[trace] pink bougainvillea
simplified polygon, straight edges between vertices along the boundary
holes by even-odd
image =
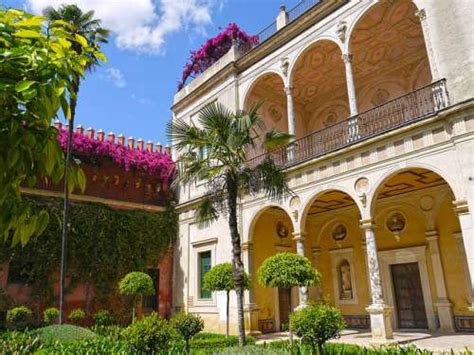
[[[249,35],[243,31],[234,23],[230,23],[225,29],[216,36],[207,40],[197,51],[192,51],[189,59],[183,70],[182,79],[178,84],[178,90],[183,88],[188,78],[193,75],[199,75],[213,64],[229,51],[234,41],[235,41],[238,47],[249,46],[254,47],[258,42],[258,37]]]
[[[143,172],[148,175],[156,177],[165,182],[170,183],[175,167],[174,163],[169,155],[157,152],[150,152],[147,150],[131,149],[125,146],[106,141],[102,141],[87,137],[89,136],[74,132],[72,142],[73,152],[79,156],[91,158],[109,158],[116,164],[124,168],[125,171],[135,170]],[[68,132],[64,129],[60,129],[58,135],[58,140],[63,150],[66,152]]]

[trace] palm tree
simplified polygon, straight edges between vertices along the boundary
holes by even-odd
[[[245,193],[256,193],[261,192],[273,199],[282,197],[289,192],[284,172],[277,167],[269,155],[258,163],[252,165],[248,163],[248,153],[261,144],[266,149],[273,149],[288,143],[292,135],[274,131],[264,133],[265,128],[262,120],[257,112],[259,107],[255,106],[248,112],[239,111],[235,114],[219,103],[213,103],[203,108],[199,114],[197,125],[177,119],[168,124],[167,133],[178,155],[179,177],[174,181],[186,184],[201,181],[207,182],[208,190],[201,201],[196,214],[197,220],[201,223],[208,223],[217,218],[220,212],[226,211],[231,236],[233,277],[237,299],[239,343],[242,347],[245,343],[244,315],[243,311],[244,271],[241,255],[241,241],[238,226],[237,209],[238,203]]]
[[[88,46],[99,49],[101,43],[107,43],[107,38],[109,34],[108,30],[101,27],[101,20],[94,18],[94,11],[83,12],[77,5],[61,5],[57,10],[51,7],[45,9],[44,13],[51,25],[54,26],[54,21],[62,21],[66,23],[71,37],[71,47],[76,53],[81,54],[83,50],[83,44],[81,40],[86,40]],[[72,85],[70,90],[69,105],[70,114],[68,132],[68,137],[64,170],[64,202],[62,232],[61,255],[59,308],[60,308],[59,324],[62,324],[64,316],[63,308],[64,304],[64,295],[66,260],[66,254],[69,208],[69,200],[68,171],[70,168],[72,144],[72,140],[78,95],[81,81],[81,77],[77,74],[72,74]],[[100,51],[95,51],[88,54],[88,61],[86,69],[91,70],[101,62],[99,61],[105,59],[97,56]]]

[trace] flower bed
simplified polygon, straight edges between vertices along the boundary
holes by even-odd
[[[198,75],[202,73],[224,55],[228,52],[234,41],[239,46],[255,46],[259,41],[258,37],[250,35],[243,31],[234,23],[230,23],[226,28],[213,38],[209,38],[198,50],[192,51],[189,59],[183,70],[182,79],[178,84],[178,91],[184,87],[188,78],[194,75]]]

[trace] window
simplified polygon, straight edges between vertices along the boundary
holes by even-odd
[[[148,314],[154,311],[158,312],[159,298],[159,269],[150,268],[145,270],[145,274],[146,273],[152,278],[154,286],[155,291],[154,295],[143,296],[142,301],[143,313]]]
[[[198,259],[199,281],[199,285],[198,283],[199,291],[198,289],[200,299],[210,299],[211,297],[211,291],[208,290],[203,288],[203,282],[204,276],[211,267],[211,251],[206,251],[204,252],[200,252],[198,255]]]

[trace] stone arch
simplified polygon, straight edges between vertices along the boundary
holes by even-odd
[[[275,69],[269,69],[259,74],[251,80],[249,84],[242,94],[243,99],[241,102],[241,109],[245,109],[249,95],[255,87],[264,77],[272,75],[276,75],[280,77],[282,81],[284,88],[285,86],[285,78],[280,71],[279,71]]]
[[[375,214],[375,209],[376,201],[378,197],[380,191],[383,187],[385,182],[389,181],[393,177],[403,172],[408,171],[414,169],[421,169],[432,172],[439,176],[448,186],[453,194],[455,200],[461,199],[461,191],[457,187],[454,177],[434,166],[428,164],[420,163],[411,163],[413,164],[408,164],[402,167],[401,166],[397,166],[385,172],[382,176],[378,178],[376,182],[371,189],[368,194],[367,201],[367,208],[364,210],[369,214],[363,218],[369,218]]]
[[[386,101],[390,101],[431,83],[432,77],[428,57],[428,53],[420,20],[416,15],[417,7],[412,0],[399,0],[397,1],[378,1],[369,5],[355,18],[348,31],[348,38],[347,51],[352,54],[352,65],[357,98],[361,99],[358,103],[358,111],[363,112],[378,106],[373,104],[369,101],[362,102],[362,95],[358,95],[367,85],[375,90],[384,88],[388,94]],[[383,83],[396,81],[402,89],[394,87],[390,88],[384,87]],[[426,70],[418,69],[421,62]],[[413,74],[418,74],[419,78],[413,78]]]
[[[341,51],[341,57],[343,52],[343,48],[340,42],[334,36],[325,35],[316,38],[306,45],[298,50],[295,55],[288,68],[288,82],[289,86],[293,85],[294,70],[296,65],[301,58],[313,47],[319,43],[325,41],[331,42],[337,45]]]
[[[350,190],[345,187],[341,186],[332,186],[334,187],[329,187],[322,190],[312,195],[305,199],[304,203],[301,203],[303,207],[300,214],[299,225],[300,231],[305,232],[305,230],[308,214],[314,202],[318,200],[322,196],[328,193],[333,192],[338,192],[346,195],[351,198],[351,199],[357,207],[359,214],[362,214],[362,207],[359,200],[355,194]]]
[[[266,212],[273,208],[278,209],[285,213],[291,221],[293,230],[296,230],[295,225],[293,218],[291,218],[291,212],[284,206],[280,205],[276,203],[270,203],[254,211],[250,217],[250,223],[247,231],[248,239],[249,242],[253,242],[254,240],[253,236],[255,227],[260,217]]]

